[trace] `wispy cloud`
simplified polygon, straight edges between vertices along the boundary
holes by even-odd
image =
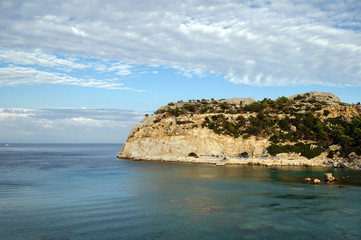
[[[88,87],[142,91],[143,90],[137,90],[127,87],[116,78],[99,78],[89,77],[94,71],[97,75],[101,74],[112,73],[116,75],[124,76],[132,74],[132,65],[124,63],[111,61],[99,60],[60,56],[37,49],[31,51],[27,51],[16,49],[0,49],[0,63],[3,63],[0,69],[0,86],[30,85],[39,84],[51,84],[72,85]]]
[[[38,84],[52,84],[69,85],[73,85],[87,87],[91,87],[113,89],[122,89],[133,90],[130,88],[126,87],[121,83],[114,83],[113,80],[100,80],[92,78],[79,78],[73,77],[64,73],[52,72],[38,70],[34,68],[30,67],[4,67],[0,69],[0,86],[13,86],[23,84],[31,84],[29,85]]]
[[[69,72],[89,68],[90,64],[85,58],[95,58],[97,63],[91,69],[114,72],[116,76],[127,76],[132,74],[134,66],[140,65],[172,67],[188,77],[197,76],[209,72],[223,75],[229,82],[253,85],[263,85],[316,84],[346,86],[360,86],[361,68],[360,62],[361,50],[361,1],[295,1],[291,0],[209,1],[167,1],[152,2],[148,1],[94,1],[90,4],[82,1],[65,0],[57,3],[18,1],[2,1],[0,5],[2,12],[0,19],[0,44],[3,48],[1,60],[11,71],[11,63],[23,68],[35,65],[56,69],[58,79],[60,69]],[[76,77],[76,81],[65,78],[71,82],[80,81],[83,87],[89,82],[92,87],[120,88],[109,81]],[[46,52],[36,50],[20,53],[19,46],[23,49],[44,49]],[[65,56],[82,56],[83,58],[60,57],[52,53],[61,53]],[[45,69],[48,73],[54,70]],[[17,82],[25,84],[23,80]]]
[[[39,49],[36,49],[32,51],[27,51],[15,49],[0,49],[0,62],[3,62],[12,64],[23,65],[39,66],[46,67],[52,67],[60,69],[79,69],[90,68],[85,63],[81,63],[77,60],[73,58],[61,58],[55,55],[47,53]]]
[[[0,130],[2,133],[0,137],[0,142],[10,142],[35,141],[38,139],[43,139],[40,141],[60,141],[95,142],[99,141],[112,142],[121,142],[126,140],[125,138],[133,125],[143,119],[145,113],[113,109],[36,109],[2,108],[0,111]],[[108,133],[113,132],[113,134]]]

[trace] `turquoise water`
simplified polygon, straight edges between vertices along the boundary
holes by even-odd
[[[350,176],[344,180],[330,185],[313,185],[303,183],[303,177],[323,177],[325,169],[309,168],[271,168],[256,166],[231,166],[217,167],[210,165],[197,165],[172,163],[128,161],[115,158],[122,145],[117,144],[10,144],[6,148],[3,143],[0,147],[0,239],[193,239],[361,239],[361,171],[349,170],[329,170],[338,178]],[[347,186],[340,189],[339,184]]]

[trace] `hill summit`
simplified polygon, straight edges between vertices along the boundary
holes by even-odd
[[[324,103],[322,104],[327,105],[341,105],[342,103],[340,99],[335,95],[331,93],[326,92],[312,91],[314,92],[309,92],[302,94],[297,94],[289,97],[289,99],[295,100],[297,102],[301,102],[301,100],[304,100],[304,102],[308,102],[312,101]]]

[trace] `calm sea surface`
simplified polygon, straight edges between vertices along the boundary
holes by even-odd
[[[231,166],[217,167],[210,165],[200,165],[169,163],[128,161],[115,158],[121,148],[121,144],[8,144],[0,144],[0,240],[13,239],[361,239],[361,171],[343,170],[329,170],[337,177],[350,177],[331,185],[313,185],[303,183],[303,177],[317,177],[322,178],[327,169],[305,168],[276,168],[241,166]],[[348,186],[340,189],[340,184]]]

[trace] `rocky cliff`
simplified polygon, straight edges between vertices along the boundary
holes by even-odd
[[[175,117],[165,117],[162,115],[154,115],[145,119],[133,127],[129,136],[118,157],[123,158],[153,160],[163,160],[180,157],[187,157],[192,152],[202,155],[234,155],[246,152],[255,155],[260,155],[266,152],[266,147],[270,144],[267,138],[257,138],[253,136],[246,139],[240,138],[235,138],[225,135],[219,135],[207,128],[201,127],[205,116],[210,116],[214,114],[206,114],[198,115],[191,115]]]
[[[265,99],[257,102],[250,98],[238,98],[218,100],[192,100],[185,102],[171,103],[158,109],[154,115],[145,118],[132,128],[127,140],[118,155],[119,158],[143,160],[186,161],[192,152],[197,157],[196,162],[210,162],[210,157],[234,158],[242,153],[251,156],[281,156],[285,159],[292,157],[293,161],[297,157],[305,161],[311,158],[320,165],[324,164],[329,160],[339,160],[347,154],[349,150],[335,153],[328,146],[334,144],[334,130],[334,121],[348,121],[354,123],[353,119],[361,116],[361,106],[342,103],[338,97],[330,93],[312,92],[309,93],[295,95],[288,98],[283,97],[276,100]],[[358,144],[359,139],[356,139],[352,144]],[[357,120],[354,127],[359,128]],[[357,147],[352,150],[358,151]],[[313,125],[318,126],[313,129]]]

